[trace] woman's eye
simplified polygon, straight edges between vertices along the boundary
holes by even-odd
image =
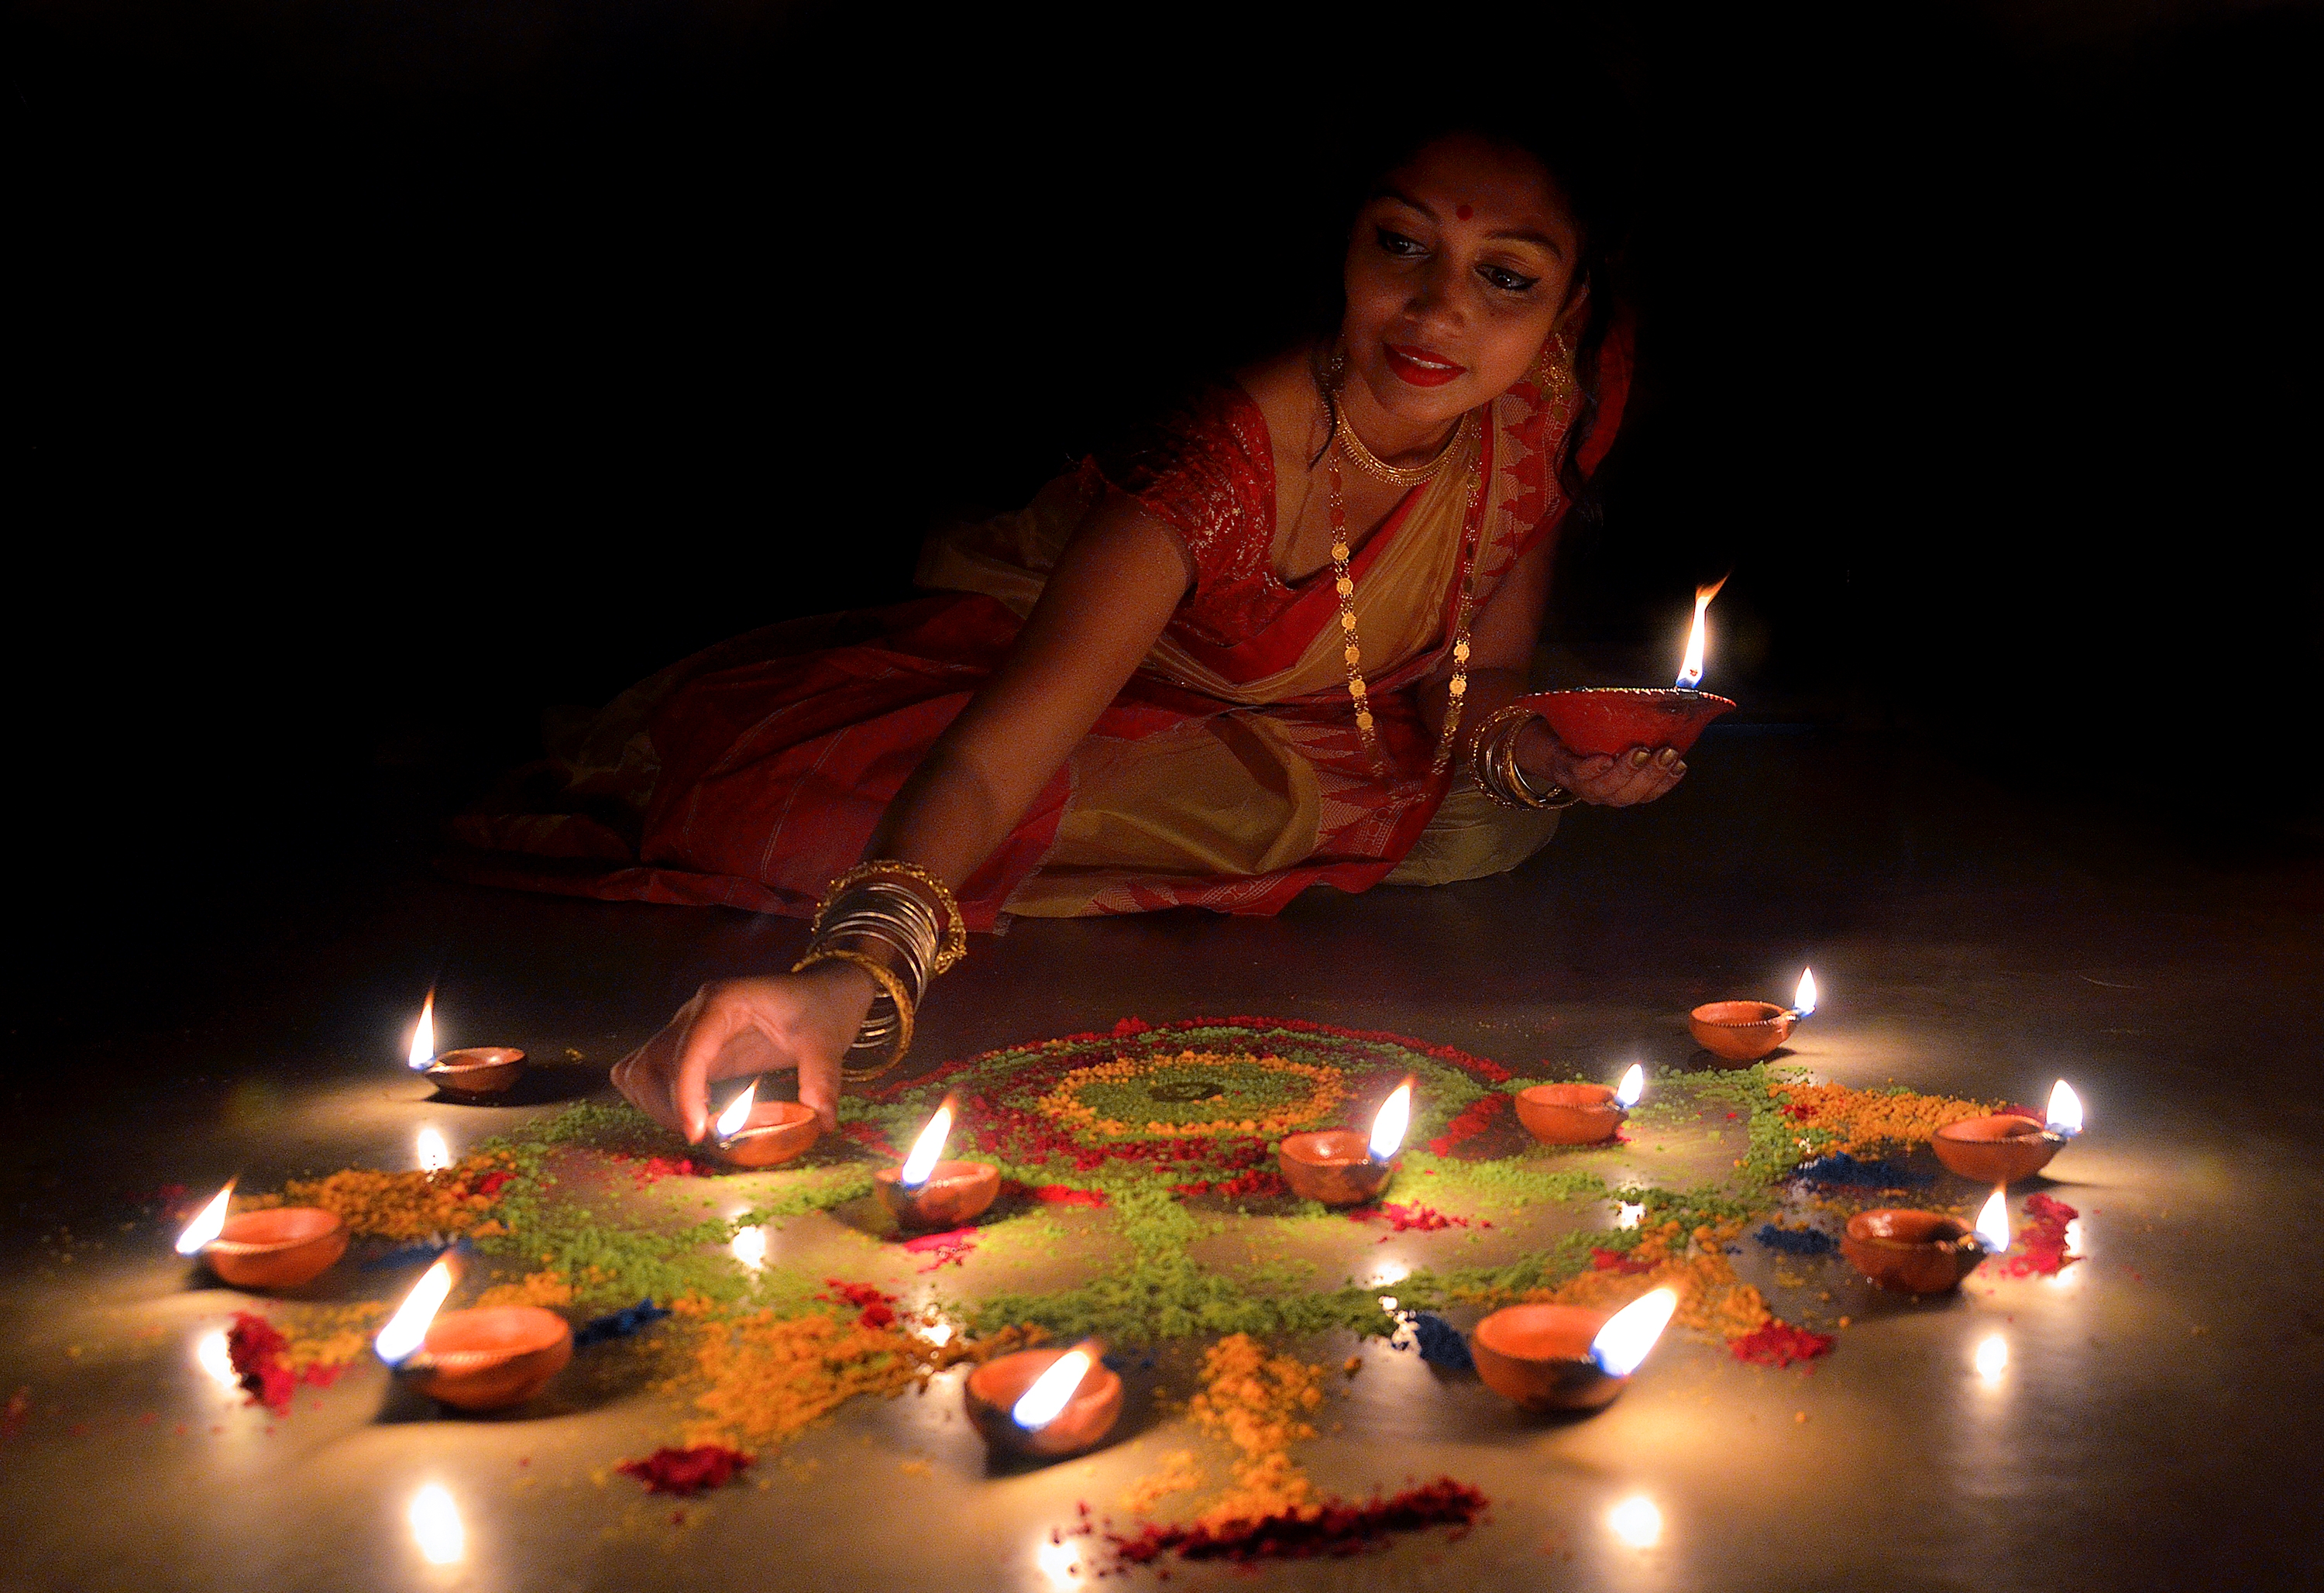
[[[1385,227],[1377,229],[1377,237],[1380,247],[1388,254],[1401,257],[1414,257],[1424,252],[1424,246],[1416,240]]]
[[[1494,286],[1511,292],[1522,292],[1530,289],[1539,281],[1539,277],[1527,277],[1502,267],[1488,264],[1478,266],[1479,273]]]

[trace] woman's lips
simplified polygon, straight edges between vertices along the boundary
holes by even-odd
[[[1383,347],[1390,368],[1401,380],[1415,386],[1434,387],[1447,384],[1466,374],[1466,367],[1449,361],[1429,350],[1416,346],[1385,344]]]

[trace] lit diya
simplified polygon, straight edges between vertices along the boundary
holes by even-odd
[[[1982,1183],[2007,1184],[2030,1176],[2046,1165],[2065,1143],[2082,1130],[2083,1110],[2075,1091],[2061,1079],[2050,1096],[2045,1124],[2016,1113],[1970,1117],[1942,1125],[1934,1132],[1932,1144],[1938,1160],[1952,1172]]]
[[[1471,1335],[1471,1350],[1480,1378],[1490,1388],[1529,1411],[1595,1410],[1611,1403],[1658,1340],[1677,1304],[1676,1291],[1659,1287],[1610,1315],[1582,1307],[1536,1303],[1509,1306],[1482,1318]]]
[[[1731,699],[1697,690],[1703,676],[1706,609],[1725,581],[1696,588],[1693,621],[1674,689],[1592,688],[1528,694],[1512,700],[1542,715],[1563,746],[1581,756],[1619,756],[1635,749],[1669,747],[1683,755],[1713,719],[1738,706]]]
[[[946,1094],[900,1168],[880,1169],[874,1175],[877,1199],[901,1227],[942,1230],[964,1226],[986,1210],[999,1193],[1000,1173],[997,1165],[981,1162],[940,1160],[955,1116],[955,1098]]]
[[[1887,1290],[1918,1295],[1945,1292],[1953,1289],[1989,1255],[2006,1251],[2011,1244],[2006,1191],[1997,1188],[1981,1210],[1973,1229],[1952,1218],[1932,1212],[1896,1209],[1878,1209],[1859,1213],[1850,1218],[1840,1246],[1844,1255],[1870,1281]]]
[[[1381,1192],[1395,1171],[1395,1160],[1409,1124],[1414,1078],[1407,1076],[1389,1095],[1376,1116],[1370,1135],[1344,1128],[1288,1135],[1279,1143],[1278,1160],[1282,1175],[1295,1194],[1332,1206],[1355,1205],[1372,1199]]]
[[[1633,1063],[1616,1088],[1585,1083],[1553,1084],[1530,1087],[1516,1097],[1517,1112],[1522,1125],[1536,1139],[1547,1144],[1573,1145],[1600,1144],[1612,1138],[1644,1090],[1643,1066]]]
[[[519,1404],[530,1397],[571,1360],[574,1350],[572,1327],[558,1314],[535,1307],[492,1308],[438,1313],[455,1281],[454,1260],[448,1253],[432,1264],[374,1339],[374,1352],[398,1376],[442,1403],[470,1411],[497,1410]]]
[[[504,1094],[523,1071],[526,1052],[516,1048],[493,1046],[462,1049],[438,1054],[435,1049],[431,989],[425,999],[409,1051],[409,1067],[425,1077],[447,1097],[476,1100]]]
[[[1102,1442],[1118,1422],[1124,1398],[1120,1376],[1102,1364],[1102,1345],[1092,1338],[1069,1350],[1033,1349],[999,1357],[973,1369],[964,1385],[964,1408],[989,1447],[996,1452],[1053,1459],[1081,1453]]]
[[[198,1255],[224,1282],[241,1288],[287,1289],[307,1283],[334,1264],[346,1250],[349,1237],[337,1213],[314,1208],[278,1208],[227,1216],[233,1184],[230,1181],[181,1233],[174,1246],[180,1255]]]
[[[1785,1042],[1797,1023],[1813,1014],[1820,996],[1812,969],[1803,970],[1790,1009],[1761,1001],[1725,1001],[1711,1003],[1693,1009],[1689,1015],[1689,1030],[1700,1046],[1715,1056],[1735,1062],[1752,1062],[1766,1057]]]
[[[810,1148],[819,1137],[820,1125],[813,1109],[797,1102],[775,1101],[756,1103],[754,1080],[722,1112],[714,1125],[711,1151],[732,1168],[752,1169],[767,1167],[792,1160]]]

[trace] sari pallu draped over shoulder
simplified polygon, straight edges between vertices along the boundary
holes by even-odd
[[[1360,892],[1388,875],[1436,815],[1447,788],[1413,689],[1449,655],[1462,583],[1468,477],[1452,468],[1409,494],[1351,561],[1356,614],[1382,761],[1365,756],[1348,690],[1333,570],[1286,584],[1273,570],[1275,479],[1265,421],[1240,388],[1213,388],[1132,442],[1054,481],[1022,512],[939,534],[924,549],[917,580],[932,594],[904,604],[779,625],[713,646],[641,681],[590,720],[552,736],[551,756],[455,823],[445,871],[474,881],[614,899],[724,905],[807,916],[829,880],[859,859],[887,803],[1008,650],[1064,543],[1108,490],[1125,491],[1184,538],[1197,571],[1194,585],[1143,664],[959,895],[973,928],[992,929],[1004,914],[1067,916],[1190,906],[1269,915],[1314,883]],[[1555,470],[1572,409],[1523,383],[1494,402],[1482,433],[1475,603],[1480,608],[1517,559],[1552,531],[1565,509]],[[1615,338],[1604,354],[1600,416],[1580,463],[1592,468],[1610,440],[1627,385],[1627,339]]]

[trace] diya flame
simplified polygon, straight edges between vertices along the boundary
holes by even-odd
[[[1640,1365],[1662,1335],[1679,1301],[1675,1290],[1662,1287],[1646,1293],[1615,1313],[1594,1337],[1588,1356],[1609,1377],[1627,1377]]]
[[[414,1029],[407,1064],[414,1070],[424,1070],[431,1065],[436,1056],[436,1044],[432,1017],[433,993],[431,988],[424,1000],[422,1012]]]
[[[1038,1430],[1056,1419],[1079,1388],[1096,1359],[1087,1348],[1078,1348],[1065,1354],[1043,1372],[1012,1407],[1012,1419],[1028,1431]]]
[[[714,1128],[715,1137],[722,1142],[740,1133],[747,1122],[754,1107],[756,1084],[755,1079],[725,1109],[716,1120]]]
[[[1724,585],[1727,577],[1722,576],[1719,581],[1696,588],[1692,623],[1681,670],[1676,679],[1678,690],[1692,690],[1698,688],[1703,676],[1705,647],[1705,613],[1710,603]]]
[[[374,1339],[374,1352],[382,1361],[394,1367],[409,1358],[424,1344],[427,1330],[449,1292],[455,1279],[454,1262],[448,1254],[441,1257],[429,1269]]]
[[[916,1188],[927,1181],[941,1157],[954,1121],[955,1099],[949,1092],[943,1099],[914,1145],[899,1173],[899,1183],[908,1188]]]
[[[1645,1079],[1642,1064],[1633,1063],[1623,1075],[1614,1095],[1615,1104],[1626,1111],[1636,1105],[1642,1095]]]
[[[175,1244],[176,1252],[183,1256],[194,1255],[218,1236],[225,1223],[235,1181],[230,1181],[181,1233]]]
[[[1376,1116],[1369,1142],[1369,1154],[1373,1161],[1385,1163],[1397,1153],[1409,1125],[1414,1078],[1408,1075],[1387,1098]]]
[[[2010,1222],[2005,1188],[1997,1188],[1981,1209],[1975,1226],[1977,1236],[1988,1251],[1997,1254],[2008,1250],[2011,1241]]]

